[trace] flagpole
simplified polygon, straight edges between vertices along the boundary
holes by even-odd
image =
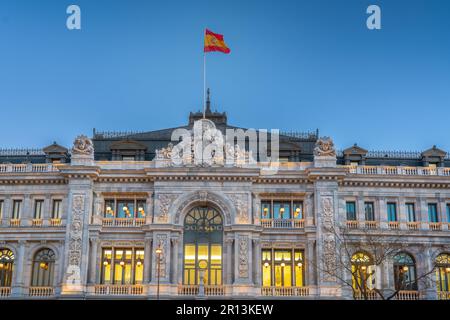
[[[203,71],[203,119],[205,119],[206,105],[206,52],[204,52]]]

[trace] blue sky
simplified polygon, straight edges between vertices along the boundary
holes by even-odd
[[[68,147],[76,135],[82,133],[91,135],[94,127],[101,130],[153,130],[186,124],[189,111],[201,109],[203,89],[202,46],[204,26],[223,34],[232,54],[210,53],[207,57],[207,81],[212,93],[213,107],[227,112],[230,124],[246,127],[304,131],[320,129],[321,134],[332,136],[340,149],[356,143],[371,150],[423,150],[434,144],[450,152],[450,2],[445,0],[399,0],[259,1],[247,0],[208,1],[42,0],[38,1],[0,0],[0,103],[2,123],[0,127],[0,147],[42,147],[55,141]],[[66,27],[66,9],[71,3],[81,6],[82,30],[70,32]],[[366,8],[372,3],[382,8],[382,30],[371,31],[366,28]]]

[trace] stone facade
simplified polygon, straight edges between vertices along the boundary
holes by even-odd
[[[450,227],[448,214],[450,209],[450,167],[363,166],[341,164],[330,138],[318,139],[312,161],[291,161],[281,163],[275,175],[262,175],[259,163],[250,168],[219,166],[213,167],[191,166],[158,166],[158,159],[143,161],[118,160],[113,161],[95,160],[93,144],[89,138],[81,136],[76,139],[69,163],[39,164],[0,164],[0,198],[1,204],[0,249],[9,249],[15,256],[11,284],[0,288],[0,298],[54,297],[59,298],[124,298],[143,299],[154,298],[158,295],[165,298],[192,298],[200,295],[230,297],[267,297],[309,299],[352,299],[352,291],[339,280],[352,278],[344,268],[337,275],[327,271],[339,269],[340,253],[336,230],[347,229],[353,238],[364,237],[366,224],[371,226],[370,233],[389,239],[394,231],[414,259],[418,273],[433,269],[436,257],[440,254],[450,252]],[[210,206],[219,211],[223,219],[221,261],[221,281],[216,285],[186,284],[184,234],[184,219],[188,212],[199,206]],[[263,250],[290,250],[302,252],[302,285],[263,285]],[[104,283],[103,266],[111,262],[102,256],[105,248],[138,248],[143,250],[143,259],[133,257],[135,265],[144,265],[141,281],[124,284]],[[262,216],[263,204],[279,200],[302,203],[302,218],[275,219]],[[36,252],[44,248],[50,249],[55,253],[49,286],[33,284]],[[128,218],[107,217],[109,199],[142,199],[141,208],[145,215]],[[392,258],[377,266],[376,283],[383,290],[394,289],[395,283]],[[439,296],[435,281],[429,279],[426,284],[418,283],[417,294],[409,293],[414,298],[435,299]],[[396,203],[398,223],[388,221],[386,203]],[[414,203],[417,220],[413,223],[407,219],[406,203]],[[374,219],[367,224],[364,208],[366,202],[373,203]],[[355,203],[357,216],[348,223],[347,202]],[[436,204],[438,219],[430,223],[428,204]],[[43,201],[42,213],[36,218],[36,201]],[[61,203],[60,217],[54,214],[55,199]],[[20,211],[15,207],[20,202]]]

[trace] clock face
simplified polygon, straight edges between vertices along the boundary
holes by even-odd
[[[201,269],[206,269],[208,265],[207,261],[205,260],[200,260],[198,263],[198,267]]]

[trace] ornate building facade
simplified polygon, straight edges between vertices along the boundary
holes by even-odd
[[[93,137],[78,136],[70,150],[55,143],[40,150],[2,150],[0,154],[0,299],[28,298],[130,298],[135,299],[217,297],[221,298],[374,299],[390,296],[396,299],[450,299],[450,161],[446,153],[434,147],[421,153],[370,152],[355,145],[343,151],[336,151],[330,138],[319,138],[318,133],[280,133],[278,143],[277,172],[268,175],[263,173],[263,162],[259,159],[250,166],[228,165],[216,160],[210,165],[195,164],[186,152],[180,165],[172,165],[169,159],[174,147],[171,143],[172,129],[140,133],[94,132]],[[206,117],[220,132],[230,128],[225,113],[211,112],[208,99]],[[202,117],[202,113],[191,113],[188,126],[179,127],[190,131]]]

